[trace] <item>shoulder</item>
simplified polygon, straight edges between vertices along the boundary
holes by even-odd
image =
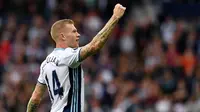
[[[46,59],[41,63],[40,68],[44,68],[44,67],[46,64]]]
[[[78,48],[71,48],[69,47],[65,49],[65,51],[69,52],[73,52]]]
[[[65,53],[66,54],[67,53],[71,54],[69,53],[74,53],[80,49],[82,47],[74,48],[68,47],[64,49],[60,48],[55,48],[53,52],[50,54],[48,55],[56,55],[60,56],[60,54]],[[48,56],[47,55],[47,57],[48,57]]]
[[[44,70],[44,66],[45,67],[47,63],[46,64],[46,60],[45,60],[41,63],[40,68],[41,72],[45,71]]]
[[[76,53],[77,52],[82,48],[80,47],[76,48],[66,48],[65,51],[69,53]]]
[[[50,57],[55,56],[58,57],[62,57],[65,53],[65,55],[73,51],[73,49],[71,48],[54,48],[53,52],[46,57]]]

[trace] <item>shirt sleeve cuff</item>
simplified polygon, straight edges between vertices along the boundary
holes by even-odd
[[[80,55],[81,49],[83,48],[80,48],[78,55],[78,62],[81,62],[82,61]]]
[[[37,82],[43,85],[47,85],[45,83],[41,83],[40,81]]]

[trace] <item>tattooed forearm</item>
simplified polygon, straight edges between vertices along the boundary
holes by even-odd
[[[106,42],[109,36],[118,22],[119,18],[113,16],[112,18],[111,16],[111,18],[104,27],[93,39],[90,43],[82,48],[80,58],[82,59],[80,60],[84,60],[87,57],[94,54],[102,48]]]
[[[45,93],[46,87],[46,86],[39,83],[38,82],[33,93],[30,99],[27,107],[27,111],[25,112],[36,112],[37,109],[39,105],[43,95]]]
[[[93,38],[92,43],[96,44],[96,47],[99,49],[101,49],[107,40],[109,36],[118,22],[119,19],[115,17],[112,17],[110,20],[100,32]]]
[[[31,99],[28,104],[27,111],[25,112],[36,112],[37,109],[39,105],[40,104],[33,101]]]

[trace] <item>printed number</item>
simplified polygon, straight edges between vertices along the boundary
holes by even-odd
[[[52,73],[53,86],[53,90],[54,94],[55,95],[59,94],[59,96],[63,96],[63,87],[60,86],[60,83],[58,79],[56,71],[54,70]],[[56,86],[57,86],[57,87],[56,88]]]

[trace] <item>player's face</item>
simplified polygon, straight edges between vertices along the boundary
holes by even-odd
[[[75,48],[79,47],[79,39],[80,35],[77,31],[77,30],[73,24],[67,24],[67,29],[66,27],[67,32],[66,36],[67,34],[67,42],[66,45],[67,43],[69,47]]]

